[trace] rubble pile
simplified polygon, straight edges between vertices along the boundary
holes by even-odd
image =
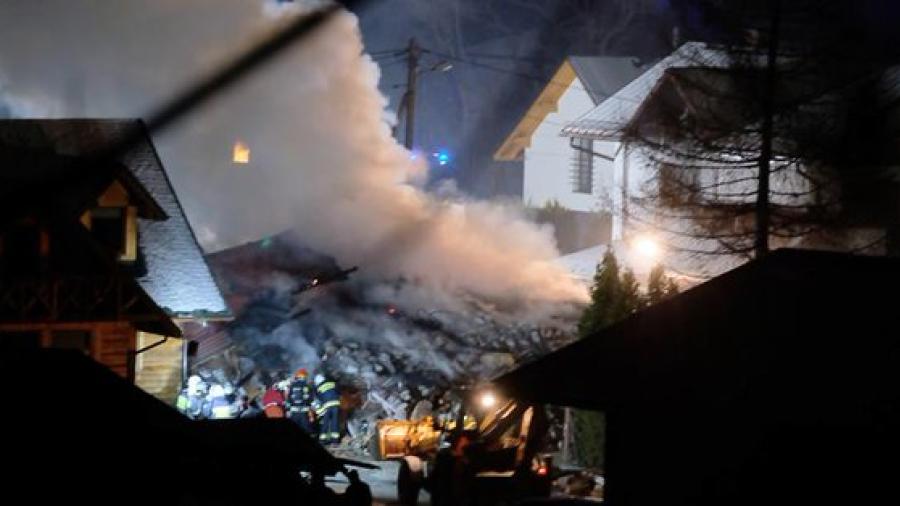
[[[350,409],[346,429],[357,446],[364,447],[376,420],[384,418],[408,418],[416,404],[430,401],[452,387],[477,383],[557,348],[571,339],[579,307],[568,304],[553,305],[520,300],[497,302],[484,300],[470,294],[451,293],[408,280],[375,280],[366,278],[364,269],[357,275],[335,279],[334,273],[345,272],[317,257],[300,268],[275,266],[262,273],[259,261],[253,263],[253,273],[242,281],[252,280],[256,285],[242,288],[243,306],[228,329],[237,359],[231,360],[229,378],[215,378],[221,382],[257,374],[247,385],[248,391],[274,377],[286,377],[299,366],[324,372],[336,380]],[[243,269],[211,259],[211,265],[227,286],[241,286]]]

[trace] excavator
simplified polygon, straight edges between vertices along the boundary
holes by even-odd
[[[526,404],[513,400],[499,400],[491,390],[483,388],[459,389],[451,393],[450,410],[442,415],[426,416],[419,420],[383,420],[378,423],[372,446],[374,455],[381,460],[400,460],[397,479],[398,497],[401,505],[416,505],[421,490],[429,491],[432,506],[468,505],[485,506],[507,504],[524,499],[550,496],[552,458],[541,453],[545,443],[548,421],[543,406]]]

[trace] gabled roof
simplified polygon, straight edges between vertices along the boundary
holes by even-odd
[[[139,245],[148,273],[137,280],[157,304],[173,314],[182,315],[193,313],[227,313],[227,308],[207,266],[198,243],[143,122],[137,119],[16,119],[12,120],[0,120],[0,146],[25,152],[32,158],[43,160],[61,156],[84,160],[96,156],[137,129],[144,133],[143,139],[116,161],[127,168],[131,176],[124,176],[125,183],[131,177],[142,187],[168,218],[164,220],[140,219]],[[90,166],[81,161],[76,167]]]
[[[700,67],[719,68],[725,66],[727,61],[725,53],[712,49],[701,43],[690,42],[681,46],[670,55],[663,59],[580,118],[566,125],[562,130],[562,135],[572,137],[599,140],[619,140],[623,129],[627,126],[668,69],[684,67]]]
[[[648,68],[637,60],[633,58],[618,57],[570,56],[568,61],[574,69],[576,74],[590,96],[595,105],[599,103],[613,95]]]
[[[507,137],[494,156],[495,161],[512,161],[521,159],[524,149],[530,146],[532,135],[548,114],[557,110],[558,102],[562,95],[575,83],[576,77],[595,105],[615,93],[642,70],[632,58],[584,56],[570,56],[565,59],[514,129]]]

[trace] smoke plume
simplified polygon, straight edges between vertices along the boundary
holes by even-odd
[[[584,298],[583,289],[549,261],[558,255],[549,229],[527,223],[515,208],[489,203],[437,198],[416,186],[426,168],[392,138],[386,100],[378,90],[379,68],[364,52],[355,16],[345,12],[256,74],[199,109],[155,140],[201,242],[210,250],[236,245],[291,228],[306,245],[333,256],[342,265],[360,265],[360,274],[381,277],[401,277],[443,289],[467,291],[500,298],[568,300]],[[0,57],[0,91],[8,104],[28,104],[27,113],[35,114],[35,103],[44,103],[43,116],[136,116],[222,63],[236,52],[298,13],[280,11],[272,2],[237,0],[165,0],[156,2],[11,2],[0,7],[0,42],[9,50]],[[232,148],[238,140],[250,149],[248,163],[232,164]]]

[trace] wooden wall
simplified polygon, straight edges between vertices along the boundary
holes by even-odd
[[[41,345],[48,348],[52,342],[52,331],[87,331],[91,332],[90,349],[86,351],[92,358],[105,365],[121,376],[128,378],[128,350],[135,350],[136,338],[136,331],[129,322],[74,322],[72,323],[33,324],[24,323],[8,324],[0,324],[0,331],[19,332],[37,332],[41,334]]]
[[[182,372],[182,354],[183,340],[171,338],[163,344],[142,353],[136,357],[136,370],[135,383],[142,389],[167,403],[174,403],[180,389]],[[159,335],[142,332],[138,332],[137,339],[137,350],[161,341],[164,337]]]

